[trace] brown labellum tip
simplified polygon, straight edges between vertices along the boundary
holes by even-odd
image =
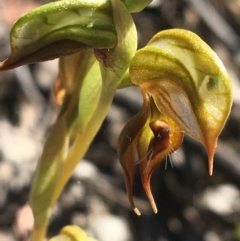
[[[139,212],[138,208],[135,207],[134,209],[133,207],[133,211],[139,216],[141,215],[140,210]]]

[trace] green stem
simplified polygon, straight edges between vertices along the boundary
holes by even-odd
[[[111,86],[107,88],[108,89],[103,88],[101,94],[96,110],[93,115],[83,132],[78,133],[72,146],[67,157],[64,162],[63,171],[59,179],[58,185],[53,195],[52,202],[52,206],[53,206],[61,193],[65,185],[71,176],[74,169],[79,162],[83,157],[88,149],[91,143],[102,124],[102,123],[106,116],[112,101],[114,95],[116,90],[116,86]]]

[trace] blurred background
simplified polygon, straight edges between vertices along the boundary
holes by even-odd
[[[142,99],[138,88],[129,88],[117,92],[107,117],[84,159],[77,167],[54,209],[49,230],[49,237],[57,234],[64,225],[77,224],[100,241],[240,241],[240,235],[240,67],[240,0],[154,0],[151,5],[141,12],[133,15],[138,31],[140,48],[146,44],[154,34],[162,30],[172,28],[183,28],[195,32],[215,50],[224,63],[232,80],[234,91],[234,101],[230,117],[220,137],[215,157],[213,177],[208,176],[207,153],[201,145],[186,136],[182,147],[170,157],[172,164],[163,162],[155,171],[152,178],[152,189],[159,212],[155,215],[152,211],[142,188],[137,170],[134,185],[134,192],[136,205],[142,213],[141,217],[136,216],[130,208],[126,194],[123,173],[118,161],[117,146],[119,133],[128,120],[141,108]],[[53,84],[58,72],[58,60],[21,67],[13,70],[0,73],[0,236],[0,241],[27,241],[33,224],[30,208],[28,202],[29,193],[37,162],[50,127],[56,118],[59,108],[55,102],[52,94]],[[4,59],[10,54],[9,33],[14,22],[21,14],[49,1],[33,0],[0,0],[0,60]]]

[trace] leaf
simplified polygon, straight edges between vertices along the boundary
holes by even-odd
[[[63,165],[64,159],[66,155],[69,143],[69,137],[67,134],[65,117],[64,115],[58,119],[56,123],[53,127],[48,137],[41,157],[38,163],[37,172],[36,172],[30,196],[30,202],[32,209],[34,217],[34,231],[32,235],[32,240],[43,240],[45,233],[45,228],[48,223],[48,218],[51,210],[52,194],[56,188]]]
[[[159,33],[152,38],[146,47],[138,51],[131,62],[130,71],[131,80],[135,84],[140,85],[143,90],[152,95],[158,109],[164,114],[170,117],[188,134],[202,143],[208,151],[209,167],[209,172],[212,176],[213,166],[213,159],[218,137],[229,115],[232,103],[232,88],[230,80],[226,70],[218,57],[209,46],[196,35],[190,31],[179,29],[171,29]]]

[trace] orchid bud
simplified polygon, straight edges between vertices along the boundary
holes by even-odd
[[[64,0],[62,1],[52,2],[35,9],[24,15],[15,23],[11,31],[10,37],[11,49],[12,52],[9,58],[0,64],[0,69],[3,70],[14,68],[25,64],[53,59],[75,53],[87,48],[114,48],[118,42],[115,25],[113,17],[112,6],[111,1],[107,0],[89,1],[72,1]]]

